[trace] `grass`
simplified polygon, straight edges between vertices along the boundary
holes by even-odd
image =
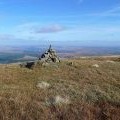
[[[89,59],[85,58],[86,59],[73,59],[65,60],[60,63],[51,65],[44,67],[39,65],[34,67],[33,69],[21,68],[16,64],[0,65],[0,120],[119,120],[120,116],[119,114],[120,112],[120,62],[118,58],[114,58],[115,63],[105,62],[112,58],[93,58]],[[64,103],[58,104],[56,103],[48,105],[49,100],[53,99],[57,96],[61,96],[59,97],[63,102],[65,97],[69,98],[69,104]],[[51,85],[47,88],[43,89],[36,86],[40,82],[45,82]],[[97,63],[100,66],[97,68],[92,66]]]

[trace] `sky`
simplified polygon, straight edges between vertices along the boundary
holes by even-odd
[[[0,0],[0,46],[7,45],[36,45],[40,43],[50,42],[67,43],[67,44],[72,43],[89,46],[90,45],[97,46],[101,45],[102,46],[120,46],[120,0]]]

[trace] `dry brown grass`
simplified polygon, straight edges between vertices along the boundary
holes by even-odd
[[[32,69],[20,68],[19,65],[0,65],[0,120],[119,120],[120,116],[119,114],[120,112],[120,62],[115,59],[115,63],[105,62],[110,59],[97,58],[93,59],[77,59],[65,60],[58,64],[53,64],[47,67],[37,66]],[[61,96],[59,97],[64,102],[58,104],[54,102],[50,104],[46,104],[57,96]],[[47,82],[50,86],[44,89],[35,86],[40,82]],[[67,104],[65,103],[63,98],[67,97],[71,103]],[[100,66],[97,68],[92,66],[97,63]]]

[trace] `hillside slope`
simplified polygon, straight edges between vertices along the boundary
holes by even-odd
[[[118,58],[110,59],[112,58],[85,58],[83,59],[75,59],[63,60],[61,63],[44,66],[39,66],[41,65],[36,66],[32,69],[22,68],[17,64],[0,65],[0,120],[119,120],[120,116],[119,114],[120,112],[120,62]]]

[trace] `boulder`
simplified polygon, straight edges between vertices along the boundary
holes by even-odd
[[[28,62],[20,64],[21,67],[23,67],[31,69],[35,64],[35,62],[31,61],[33,62]]]

